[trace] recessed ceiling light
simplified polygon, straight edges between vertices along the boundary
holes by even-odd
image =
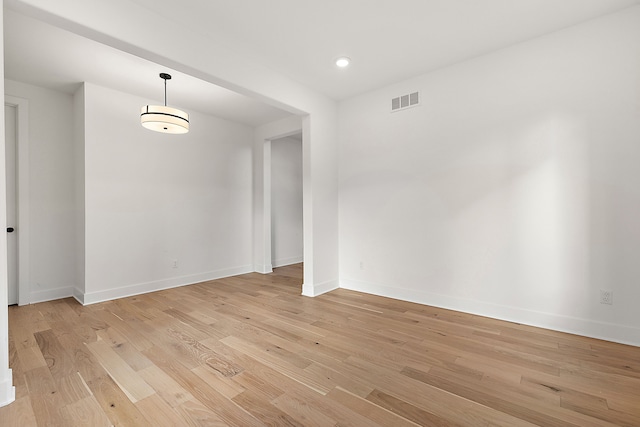
[[[350,58],[346,57],[341,57],[337,59],[336,59],[335,63],[337,67],[343,68],[347,67],[350,64],[351,60]]]

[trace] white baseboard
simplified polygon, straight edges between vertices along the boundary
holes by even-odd
[[[9,368],[5,371],[4,376],[6,379],[0,382],[0,407],[5,406],[11,403],[15,400],[15,387],[12,383],[12,369]]]
[[[77,288],[74,288],[73,291],[73,296],[80,304],[85,305],[84,300],[84,295],[83,291]]]
[[[285,258],[280,259],[276,260],[273,261],[273,266],[274,268],[281,267],[294,264],[302,263],[303,261],[303,257],[301,254],[300,256]]]
[[[265,274],[272,273],[273,271],[273,266],[270,264],[265,264],[261,265],[256,264],[254,267],[253,271],[258,273]]]
[[[429,293],[354,280],[341,280],[340,288],[422,304],[452,310],[548,329],[609,341],[636,346],[640,346],[640,328],[554,314],[523,309],[474,300]]]
[[[333,280],[322,283],[313,285],[305,284],[302,285],[302,296],[315,297],[325,293],[339,288],[338,282]]]
[[[228,277],[253,272],[252,266],[247,265],[238,267],[191,275],[178,277],[157,281],[137,284],[95,292],[73,295],[76,299],[84,305],[88,305],[101,302],[167,289]]]
[[[63,287],[65,288],[49,289],[51,290],[34,291],[30,292],[30,298],[29,303],[32,304],[60,299],[70,297],[74,295],[74,287]]]

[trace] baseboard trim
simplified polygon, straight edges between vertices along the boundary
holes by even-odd
[[[5,406],[15,401],[15,387],[12,383],[12,369],[9,368],[5,371],[4,378],[7,378],[0,383],[0,407]]]
[[[88,305],[120,298],[127,297],[168,289],[223,278],[253,272],[251,264],[239,267],[231,268],[191,275],[178,277],[162,280],[137,284],[101,291],[77,295],[73,295],[76,299],[84,305]]]
[[[310,284],[302,284],[302,296],[315,297],[339,288],[338,282],[334,280],[314,285]]]
[[[303,256],[295,256],[297,257],[293,257],[285,258],[273,261],[273,266],[274,268],[286,266],[294,264],[302,263],[303,261]]]
[[[259,273],[264,274],[268,274],[273,272],[273,266],[270,264],[265,264],[263,265],[254,265],[253,271]]]
[[[640,347],[640,328],[638,328],[586,319],[510,307],[491,303],[424,292],[353,280],[340,280],[340,288],[381,296],[426,305],[517,323],[573,334]]]
[[[73,296],[80,304],[85,305],[84,302],[84,292],[77,288],[74,288],[73,291]]]
[[[65,298],[69,297],[74,296],[74,287],[65,287],[61,288],[47,290],[37,291],[32,291],[30,294],[30,298],[29,303],[31,304],[49,301]]]

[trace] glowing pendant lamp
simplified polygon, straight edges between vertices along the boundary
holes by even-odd
[[[165,91],[164,106],[148,105],[141,108],[141,123],[143,127],[158,132],[174,134],[181,134],[189,132],[189,114],[178,109],[167,106],[166,85],[167,80],[171,79],[171,75],[164,73],[160,73],[160,77],[164,80],[164,87]]]

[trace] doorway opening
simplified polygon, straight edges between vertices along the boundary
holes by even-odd
[[[271,140],[271,265],[275,268],[303,263],[303,200],[302,143],[302,133]]]

